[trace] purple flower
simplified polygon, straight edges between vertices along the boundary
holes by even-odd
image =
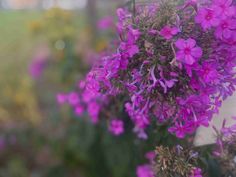
[[[203,53],[201,48],[196,46],[196,41],[193,39],[190,38],[186,40],[182,39],[178,39],[175,43],[176,46],[179,50],[176,55],[176,59],[186,64],[191,65],[195,63],[201,57]]]
[[[212,82],[214,82],[218,80],[219,76],[219,75],[215,66],[213,63],[204,63],[201,70],[197,72],[201,75],[203,81],[207,83]]]
[[[189,127],[183,126],[182,123],[175,123],[175,126],[170,127],[168,130],[169,132],[175,134],[178,138],[182,138],[181,139],[185,137],[186,133],[188,133],[192,132],[192,129]]]
[[[229,39],[233,37],[234,34],[235,36],[236,30],[236,20],[234,19],[224,19],[223,21],[222,19],[219,25],[216,29],[215,34],[216,37],[220,39]]]
[[[170,39],[180,31],[177,27],[175,27],[165,26],[165,27],[161,29],[160,34],[162,36],[166,39],[169,40]]]
[[[83,114],[84,110],[83,106],[81,105],[76,105],[75,109],[75,113],[77,116],[81,116]]]
[[[126,19],[127,18],[131,17],[131,14],[124,9],[122,8],[118,8],[116,12],[117,15],[120,21],[122,21]]]
[[[67,95],[62,93],[58,93],[56,97],[57,97],[57,103],[60,104],[65,104],[67,101]]]
[[[150,151],[145,154],[145,158],[147,159],[151,162],[155,159],[156,155],[155,151]]]
[[[98,21],[97,26],[100,30],[106,30],[110,28],[114,25],[113,20],[111,16],[108,16],[104,17]]]
[[[214,0],[213,3],[212,8],[217,14],[218,15],[222,18],[232,17],[235,13],[236,11],[235,6],[231,6],[232,4],[232,0]]]
[[[99,118],[98,116],[99,116],[100,107],[97,102],[93,101],[88,104],[88,108],[87,110],[92,122],[95,123],[97,123]]]
[[[43,58],[39,57],[34,59],[33,60],[29,67],[29,72],[33,79],[36,79],[40,78],[40,75],[41,77],[45,69],[47,60],[46,60]]]
[[[199,168],[194,168],[192,171],[190,176],[188,177],[203,177],[202,174],[202,170]]]
[[[110,123],[109,127],[109,131],[113,134],[117,136],[122,134],[124,131],[124,125],[123,121],[116,119],[117,120],[112,120]]]
[[[139,52],[139,49],[137,45],[135,44],[131,44],[124,42],[122,42],[120,47],[125,54],[127,54],[127,57],[131,58],[132,57]]]
[[[204,7],[204,8],[199,9],[199,10],[196,17],[195,18],[196,23],[202,24],[201,25],[204,30],[205,30],[218,25],[220,21],[218,17],[216,12],[214,10],[207,8]]]
[[[79,95],[75,92],[71,92],[70,94],[69,92],[68,99],[69,104],[74,105],[78,104],[79,102]]]
[[[137,177],[154,177],[154,173],[150,165],[141,165],[137,167],[136,171]]]

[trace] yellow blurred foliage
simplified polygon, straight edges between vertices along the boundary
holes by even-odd
[[[29,28],[33,35],[39,35],[45,37],[53,46],[57,40],[74,40],[74,36],[76,35],[76,30],[77,30],[74,23],[74,16],[73,12],[65,10],[58,8],[54,8],[47,10],[43,15],[41,19],[36,21],[32,21],[29,25]]]
[[[29,77],[25,77],[18,81],[17,86],[17,87],[9,83],[3,87],[0,93],[2,94],[1,97],[6,99],[1,101],[2,102],[0,106],[0,120],[6,122],[19,121],[24,122],[24,121],[29,123],[36,124],[40,122],[41,121],[40,116],[41,118],[35,95],[34,95],[32,82]]]

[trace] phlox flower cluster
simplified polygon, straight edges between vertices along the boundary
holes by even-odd
[[[86,79],[80,83],[80,87],[83,91],[79,94],[86,106],[83,106],[90,116],[92,121],[95,122],[102,118],[110,121],[109,130],[115,134],[121,134],[124,130],[124,123],[118,123],[119,120],[124,122],[125,117],[122,117],[122,111],[127,113],[134,125],[134,130],[139,137],[146,138],[145,130],[152,124],[162,125],[164,124],[169,126],[168,130],[179,138],[183,138],[188,134],[192,134],[200,126],[207,126],[214,113],[217,113],[223,100],[232,95],[235,90],[236,79],[235,77],[236,55],[236,1],[230,0],[195,1],[185,1],[184,4],[176,4],[176,1],[165,0],[158,4],[154,3],[144,4],[137,4],[134,12],[131,12],[126,9],[118,9],[117,14],[118,18],[117,29],[120,41],[113,53],[100,59],[93,67],[87,75]],[[78,110],[79,114],[82,110],[79,106]]]

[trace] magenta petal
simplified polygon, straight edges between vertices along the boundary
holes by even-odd
[[[184,49],[186,45],[186,43],[184,39],[179,39],[175,42],[175,46],[180,49]]]
[[[176,35],[180,30],[176,27],[173,27],[171,31],[172,35]]]
[[[223,32],[221,28],[217,28],[215,32],[215,36],[218,38],[222,38],[222,34]]]
[[[171,80],[167,81],[166,79],[165,83],[168,88],[172,88],[175,84],[175,80]]]
[[[200,47],[196,47],[192,49],[191,52],[192,56],[196,57],[197,58],[201,58],[203,53],[202,49]]]
[[[236,13],[236,7],[234,6],[230,7],[226,10],[225,15],[226,13],[226,15],[231,17],[232,16]]]
[[[232,35],[232,31],[228,29],[225,29],[223,32],[223,36],[225,39],[229,39]]]
[[[185,58],[185,63],[189,65],[192,65],[195,61],[195,59],[190,55],[186,55]]]
[[[236,20],[230,20],[230,29],[236,29]]]
[[[196,41],[194,39],[190,38],[186,40],[187,46],[191,48],[192,48],[196,45]]]
[[[216,27],[217,26],[220,24],[220,20],[217,18],[215,18],[211,20],[211,25]]]
[[[230,6],[232,4],[232,0],[225,0],[225,4],[226,6]]]
[[[182,61],[184,60],[185,56],[185,54],[183,50],[179,51],[176,53],[176,56],[177,60]]]
[[[196,23],[201,23],[204,18],[204,14],[206,14],[206,9],[203,8],[199,10],[197,16],[195,18]]]
[[[205,30],[209,29],[211,26],[211,24],[207,21],[203,21],[201,24],[202,28]]]

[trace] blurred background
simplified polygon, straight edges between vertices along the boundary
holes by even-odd
[[[100,129],[86,122],[86,119],[82,119],[74,116],[67,107],[60,108],[56,101],[56,94],[59,92],[67,92],[72,90],[76,86],[76,82],[81,79],[97,57],[97,53],[105,50],[109,41],[114,37],[115,25],[114,27],[115,9],[124,3],[122,1],[102,0],[0,0],[0,58],[1,62],[0,67],[0,177],[57,177],[104,176],[110,172],[103,170],[96,172],[95,168],[106,169],[105,165],[93,160],[92,156],[96,156],[96,159],[105,158],[100,154],[98,137]]]
[[[128,135],[120,139],[115,139],[101,127],[92,125],[85,120],[75,116],[67,106],[60,107],[56,102],[56,94],[60,92],[68,92],[74,89],[78,81],[82,79],[93,63],[98,58],[98,54],[106,50],[110,42],[115,38],[115,9],[126,4],[126,0],[0,0],[0,119],[0,177],[130,177],[135,176],[135,167],[138,162],[142,162],[143,153],[139,153],[131,139],[133,135]],[[235,99],[233,98],[225,103],[222,113],[224,118],[230,118],[235,112]],[[209,129],[204,129],[199,132],[196,142],[199,145],[206,144],[212,141]],[[151,150],[141,147],[142,151]],[[222,125],[218,118],[217,125]]]

